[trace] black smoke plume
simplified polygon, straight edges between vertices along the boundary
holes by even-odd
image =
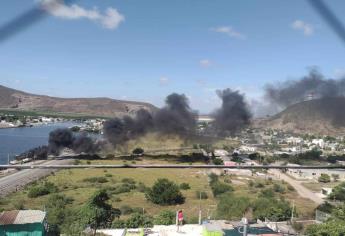
[[[81,153],[94,154],[100,151],[100,147],[92,138],[87,136],[87,134],[83,133],[76,136],[75,137],[72,144],[72,148],[74,152],[79,154]]]
[[[134,118],[127,116],[123,117],[122,119],[118,118],[111,119],[105,122],[103,128],[105,138],[114,146],[121,144],[133,138],[143,135],[149,131],[157,131],[163,133],[170,134],[174,133],[183,135],[195,133],[197,114],[191,110],[186,95],[173,93],[166,98],[166,105],[161,109],[152,114],[146,110],[142,109],[137,112]]]
[[[219,90],[217,92],[218,96],[222,99],[222,104],[221,108],[217,110],[214,114],[215,121],[214,122],[214,127],[218,135],[225,136],[233,134],[250,124],[251,114],[245,101],[244,95],[239,93],[239,91],[234,91],[228,88],[229,89]]]
[[[48,143],[50,151],[51,154],[58,155],[60,152],[60,150],[67,147],[67,148],[71,148],[72,144],[73,144],[74,138],[72,131],[66,128],[59,128],[55,130],[51,132],[50,131]]]
[[[22,160],[26,158],[32,158],[30,159],[40,160],[47,159],[48,155],[48,146],[38,146],[40,147],[33,148],[27,151],[16,156],[16,160]]]
[[[49,137],[48,145],[49,149],[49,152],[54,155],[59,155],[61,150],[64,148],[68,148],[72,149],[75,153],[82,153],[93,154],[99,151],[100,150],[100,146],[95,142],[95,140],[83,133],[76,135],[70,130],[67,128],[60,128],[50,132]]]
[[[167,96],[166,101],[166,106],[158,111],[155,115],[154,120],[155,127],[157,131],[165,133],[192,134],[195,132],[197,114],[193,111],[191,109],[189,105],[188,98],[183,94],[178,94],[174,93]]]
[[[327,79],[320,73],[314,69],[309,72],[308,76],[305,76],[298,80],[290,80],[274,85],[271,84],[266,86],[265,91],[265,98],[273,105],[277,105],[282,109],[288,106],[305,100],[321,98],[332,97],[339,97],[345,95],[345,79],[333,80],[335,79]]]

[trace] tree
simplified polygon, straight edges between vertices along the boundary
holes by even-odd
[[[160,212],[159,215],[156,216],[154,220],[154,223],[158,225],[171,225],[175,223],[175,219],[176,215],[175,212],[168,210],[164,210]]]
[[[180,191],[179,186],[178,186],[173,182],[167,179],[163,178],[164,179],[158,179],[151,188],[148,189],[145,195],[147,200],[148,200],[156,204],[163,205],[169,205],[180,204],[184,203],[185,199],[185,198]]]
[[[107,203],[109,199],[108,193],[103,189],[94,193],[87,202],[82,208],[80,214],[82,218],[82,222],[87,225],[93,230],[93,234],[96,235],[96,230],[100,227],[110,227],[115,217],[119,217],[120,212],[121,211],[117,209],[113,209],[111,205]]]
[[[49,226],[49,227],[48,231],[49,235],[60,235],[61,227],[64,223],[66,217],[69,213],[68,209],[66,209],[66,205],[72,203],[73,199],[69,198],[62,194],[52,194],[48,199],[46,204],[47,214],[47,222]]]
[[[331,181],[331,179],[329,175],[324,173],[321,173],[320,178],[319,176],[318,181],[323,183],[327,183]]]

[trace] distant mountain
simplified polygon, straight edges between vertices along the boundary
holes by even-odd
[[[283,111],[269,118],[260,120],[256,122],[256,126],[262,127],[279,129],[301,133],[310,133],[326,135],[345,135],[345,97],[335,97],[333,98],[324,98],[301,102],[290,106]]]
[[[118,100],[107,98],[62,98],[31,94],[6,87],[0,85],[0,109],[4,109],[45,112],[54,112],[95,116],[111,117],[135,114],[136,111],[142,108],[152,112],[157,109],[156,107],[151,104],[143,102],[129,101]]]

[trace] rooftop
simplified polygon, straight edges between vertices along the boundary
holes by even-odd
[[[45,212],[38,210],[13,210],[11,211],[6,211],[1,213],[0,216],[0,225],[23,224],[40,223],[44,221],[46,214]]]

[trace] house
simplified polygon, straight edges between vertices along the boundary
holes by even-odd
[[[38,210],[14,210],[10,211],[5,211],[0,214],[0,236],[13,236],[11,235],[19,236],[25,236],[29,235],[34,236],[41,236],[45,235],[46,229],[46,213],[42,211]]]

